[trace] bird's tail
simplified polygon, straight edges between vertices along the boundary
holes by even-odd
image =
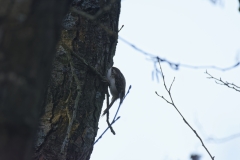
[[[102,115],[103,117],[108,111],[109,113],[109,110],[113,104],[116,100],[116,99],[112,101],[109,105],[104,111]]]

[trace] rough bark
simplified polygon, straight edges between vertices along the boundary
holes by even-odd
[[[46,92],[47,83],[49,79],[54,54],[56,51],[56,45],[60,36],[61,23],[63,18],[67,11],[69,4],[69,0],[53,0],[49,1],[31,0],[0,0],[0,160],[28,160],[31,156],[31,149],[38,124],[40,107],[42,107],[44,88]]]
[[[105,75],[106,71],[113,63],[112,59],[114,55],[117,42],[118,23],[120,10],[120,0],[112,1],[101,0],[97,1],[87,0],[75,0],[71,6],[71,10],[66,16],[63,25],[61,39],[57,48],[57,53],[53,65],[53,69],[44,105],[45,109],[41,121],[38,133],[34,159],[68,160],[73,159],[89,160],[93,149],[93,145],[98,129],[98,124],[107,86],[101,79],[89,66],[102,75]],[[96,19],[89,19],[89,14],[94,16],[107,5],[111,6],[108,10],[104,10]],[[88,16],[82,16],[73,11],[73,9],[84,11]],[[73,53],[82,58],[82,60],[76,57]]]

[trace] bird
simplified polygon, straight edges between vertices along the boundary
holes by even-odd
[[[119,69],[115,67],[111,67],[107,72],[106,78],[109,84],[109,88],[112,96],[111,102],[108,107],[104,110],[103,115],[105,115],[109,110],[114,103],[119,97],[120,101],[120,105],[121,104],[125,95],[125,93],[126,81],[124,76]]]

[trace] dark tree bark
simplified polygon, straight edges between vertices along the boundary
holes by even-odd
[[[75,0],[71,6],[71,10],[66,16],[63,25],[61,39],[57,48],[57,53],[54,60],[53,69],[44,105],[45,109],[41,121],[38,133],[34,159],[65,160],[75,159],[88,160],[93,149],[93,145],[98,129],[98,124],[107,86],[95,72],[105,75],[106,71],[113,63],[113,59],[117,42],[118,27],[118,23],[120,11],[120,0],[101,0],[97,1],[87,0]]]
[[[38,125],[40,107],[42,106],[43,98],[43,94],[46,89],[50,74],[54,54],[56,51],[56,45],[60,36],[61,22],[69,7],[69,1],[67,0],[14,0],[0,0],[0,160],[28,160],[31,156],[31,150],[35,133]]]

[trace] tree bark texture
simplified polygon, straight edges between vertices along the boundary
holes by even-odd
[[[64,16],[66,15],[69,4],[69,0],[0,0],[0,160],[26,160],[31,158],[31,152],[33,145],[34,135],[36,132],[40,115],[40,108],[43,102],[43,95],[46,90],[50,75],[54,55],[56,51],[56,45],[60,36],[61,23]]]
[[[107,88],[107,84],[103,82],[101,78],[95,73],[91,67],[101,75],[105,75],[108,68],[112,66],[117,42],[118,27],[118,23],[120,11],[120,0],[101,0],[97,1],[87,0],[75,0],[70,7],[70,11],[66,16],[62,24],[63,28],[61,33],[61,39],[57,48],[57,53],[54,60],[50,83],[48,88],[44,105],[45,110],[41,120],[36,142],[34,159],[64,160],[80,160],[89,160],[93,149],[94,140],[97,134],[100,115]],[[78,13],[75,10],[84,12],[85,16]],[[96,18],[97,13],[98,17]]]

